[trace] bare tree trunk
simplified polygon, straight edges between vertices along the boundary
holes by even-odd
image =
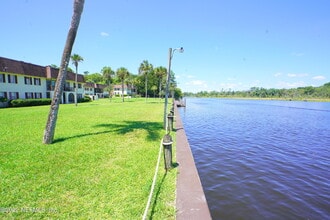
[[[67,74],[67,70],[68,64],[70,60],[70,56],[77,32],[80,20],[84,5],[84,0],[74,0],[73,10],[73,14],[71,22],[71,26],[69,30],[66,42],[62,56],[60,68],[55,87],[54,94],[51,105],[46,126],[44,133],[43,142],[45,144],[52,144],[54,137],[57,118],[60,103]]]

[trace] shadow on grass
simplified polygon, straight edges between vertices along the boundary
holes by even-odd
[[[54,143],[62,142],[71,139],[89,136],[91,136],[108,133],[114,133],[122,135],[132,132],[135,130],[142,129],[146,131],[147,131],[147,135],[146,140],[150,141],[151,140],[156,140],[161,139],[160,132],[158,131],[162,129],[162,123],[155,122],[135,121],[125,121],[122,123],[104,124],[100,124],[93,126],[96,128],[106,128],[106,130],[104,131],[94,132],[83,134],[76,135],[69,137],[59,138],[54,140]]]
[[[160,183],[157,191],[155,195],[154,202],[153,201],[151,212],[150,219],[153,219],[153,216],[155,212],[155,208],[157,204],[158,198],[161,191],[161,189],[167,175],[167,172],[165,172]]]

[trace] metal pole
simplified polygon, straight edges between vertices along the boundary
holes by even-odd
[[[167,78],[166,83],[165,96],[164,113],[164,127],[167,131],[167,109],[169,88],[170,78],[171,65],[172,53],[172,48],[169,48],[169,52],[168,67]]]

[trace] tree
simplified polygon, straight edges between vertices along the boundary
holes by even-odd
[[[147,60],[143,60],[143,61],[140,65],[139,70],[138,70],[140,75],[144,75],[145,77],[145,93],[146,100],[147,102],[148,93],[147,95],[148,91],[147,87],[148,79],[148,73],[150,73],[153,69],[153,65],[148,62]]]
[[[71,57],[72,63],[75,67],[76,71],[74,72],[76,73],[75,76],[75,104],[77,107],[77,85],[78,81],[77,83],[78,67],[78,63],[83,61],[83,59],[80,55],[76,54],[73,54]]]
[[[106,83],[107,87],[108,86],[112,83],[112,79],[115,74],[113,70],[110,68],[112,67],[106,66],[104,67],[103,67],[101,71],[104,79]]]
[[[132,95],[134,95],[133,88],[136,92],[135,88],[136,90],[135,85],[136,85],[138,80],[137,79],[137,75],[131,74],[130,74],[126,80],[127,86],[131,89]]]
[[[107,87],[106,86],[105,91],[108,91],[110,100],[110,102],[112,97],[111,93],[112,95],[113,86],[111,85],[112,81],[112,79],[115,73],[114,72],[111,68],[112,67],[106,66],[104,67],[103,67],[101,71],[104,79],[106,83]]]
[[[156,90],[157,90],[157,86],[155,85],[154,84],[151,88],[151,90],[152,90],[154,94],[154,98],[155,98]]]
[[[183,96],[183,94],[180,88],[175,88],[174,91],[174,99],[177,100],[181,99]]]
[[[161,66],[156,68],[155,67],[154,72],[156,76],[159,80],[159,98],[161,98],[162,90],[162,83],[164,78],[166,77],[167,73],[167,69],[164,67]]]
[[[124,83],[126,78],[130,75],[127,69],[123,67],[120,68],[116,70],[118,71],[116,72],[117,76],[121,81],[122,93],[122,100],[124,103]]]
[[[64,87],[67,74],[67,70],[68,64],[70,60],[70,57],[77,32],[79,26],[81,15],[83,11],[84,4],[84,0],[74,0],[73,9],[73,15],[71,21],[71,25],[67,37],[65,46],[62,55],[60,68],[55,87],[54,94],[50,108],[50,112],[49,113],[43,138],[43,144],[52,144],[54,137],[57,118],[58,114],[59,106],[62,94]]]
[[[99,84],[103,84],[104,82],[104,77],[99,73],[92,73],[94,74],[85,75],[84,77],[86,82],[90,82]]]
[[[107,91],[109,94],[109,98],[111,103],[113,89],[113,85],[109,84],[111,85],[109,85],[103,89],[105,90],[103,91]]]

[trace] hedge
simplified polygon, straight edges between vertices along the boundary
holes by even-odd
[[[92,99],[88,96],[84,96],[84,98],[81,98],[77,100],[79,103],[86,102],[90,102],[91,100]]]
[[[33,106],[46,105],[50,105],[51,103],[51,99],[47,98],[42,98],[44,99],[19,99],[11,100],[10,102],[10,106],[13,107],[18,107]]]

